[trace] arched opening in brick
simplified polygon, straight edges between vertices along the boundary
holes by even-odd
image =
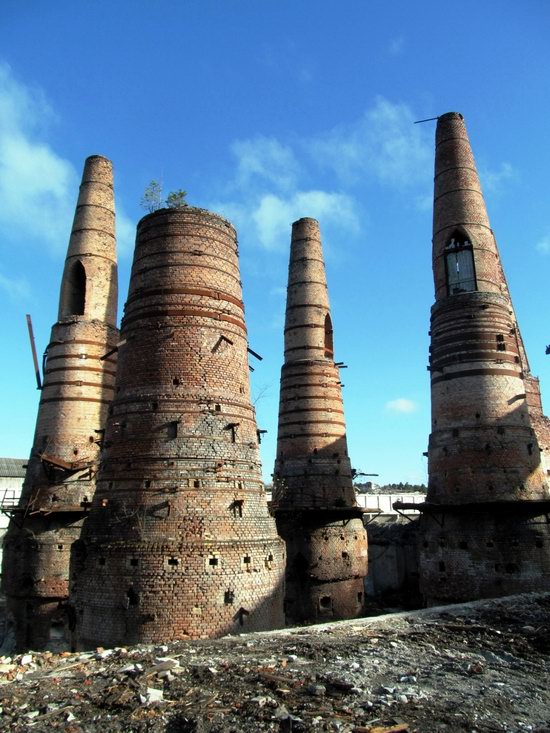
[[[324,327],[324,352],[326,358],[332,358],[334,353],[333,342],[333,330],[331,318],[329,314],[326,314],[325,318]]]
[[[455,231],[450,238],[445,248],[445,258],[447,289],[448,295],[453,295],[477,290],[477,286],[472,244],[467,235],[459,231]]]
[[[63,304],[62,312],[64,316],[79,315],[83,315],[85,310],[87,277],[85,269],[81,261],[77,260],[71,266],[66,275],[64,283]]]

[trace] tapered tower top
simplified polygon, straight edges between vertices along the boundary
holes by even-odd
[[[103,156],[93,155],[86,159],[70,237],[60,293],[59,320],[79,316],[87,320],[98,320],[114,326],[116,322],[117,294],[115,217],[112,162]]]
[[[285,329],[285,364],[305,359],[333,359],[333,345],[332,326],[319,225],[315,219],[303,218],[293,223],[289,267]]]
[[[509,299],[509,294],[496,242],[491,228],[479,179],[463,116],[457,112],[450,112],[438,117],[436,136],[433,235],[433,264],[436,300],[471,291],[498,293]]]

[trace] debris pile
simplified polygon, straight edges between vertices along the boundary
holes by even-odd
[[[0,729],[11,732],[122,733],[219,733],[329,731],[344,733],[485,733],[501,731],[512,733],[550,733],[550,691],[547,684],[550,667],[550,593],[532,594],[303,628],[228,637],[224,639],[107,649],[71,654],[35,653],[0,658]]]

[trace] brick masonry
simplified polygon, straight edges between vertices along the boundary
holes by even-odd
[[[76,613],[76,644],[81,648],[177,639],[213,637],[235,632],[275,628],[284,624],[283,609],[285,550],[268,511],[261,473],[255,413],[250,400],[247,343],[235,231],[228,221],[208,211],[186,207],[160,210],[143,218],[139,224],[129,292],[122,325],[116,389],[108,421],[97,491],[80,539],[73,554],[71,600]]]
[[[286,540],[287,558],[285,611],[288,622],[334,618],[350,618],[361,614],[364,608],[364,578],[367,573],[367,537],[355,499],[351,465],[348,453],[339,368],[334,362],[333,333],[319,225],[314,219],[303,218],[293,224],[289,269],[285,326],[285,360],[282,368],[277,449],[274,477],[273,507],[280,535]]]
[[[429,481],[427,501],[432,507],[422,515],[420,549],[421,590],[429,603],[465,600],[533,590],[548,582],[550,537],[541,508],[550,497],[548,487],[549,421],[542,413],[538,381],[531,374],[492,229],[489,222],[475,164],[463,118],[459,113],[448,113],[438,119],[436,139],[433,244],[433,266],[436,302],[432,308],[430,364],[432,405],[432,427],[428,451]],[[452,283],[457,276],[466,278],[457,285]]]
[[[19,507],[11,520],[5,543],[3,569],[3,583],[19,649],[40,649],[50,645],[53,624],[62,627],[65,617],[64,604],[68,596],[68,581],[71,544],[78,538],[85,511],[93,499],[101,433],[114,392],[116,353],[105,359],[100,358],[115,347],[119,336],[116,328],[117,306],[117,274],[112,163],[102,156],[92,156],[86,160],[62,278],[58,322],[53,326],[44,369],[44,379],[33,444]]]

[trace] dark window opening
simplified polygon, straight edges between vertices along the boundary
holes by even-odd
[[[334,353],[333,340],[333,330],[331,318],[329,314],[325,315],[324,330],[324,354],[326,358],[332,358]]]
[[[528,443],[527,446],[527,450],[529,455],[532,455],[533,453],[533,443]]]
[[[105,566],[106,564],[106,558],[102,557],[98,558],[98,565],[101,566]]]
[[[135,567],[137,567],[139,564],[139,559],[137,558],[131,558],[130,561],[130,566]]]
[[[510,574],[518,571],[518,565],[514,563],[507,563],[505,566],[505,571]]]
[[[172,379],[174,387],[175,386],[179,386],[180,385],[180,381],[177,377]]]
[[[244,500],[240,499],[242,500],[234,500],[231,505],[233,512],[234,517],[242,517],[243,515],[243,510]]]
[[[452,430],[452,436],[454,437],[458,437],[459,435],[459,430],[456,428]]]
[[[224,603],[228,605],[229,605],[233,604],[234,600],[234,591],[232,590],[226,590],[224,594]]]
[[[194,489],[195,488],[199,488],[200,486],[200,480],[196,479],[193,482]]]
[[[151,485],[151,481],[149,480],[145,480],[144,484],[145,488],[149,488]]]
[[[332,601],[331,596],[321,596],[319,600],[319,605],[321,609],[331,609],[332,607]]]
[[[359,603],[362,603],[363,599],[363,594],[362,592],[358,592],[357,595],[357,599]]]
[[[218,558],[216,557],[210,557],[209,560],[209,566],[215,567],[218,566],[219,562]]]
[[[541,539],[537,539],[535,542],[535,546],[538,548],[542,548],[543,546],[543,540]]]
[[[441,572],[445,572],[446,566],[445,567],[445,562],[441,561],[439,563],[439,571]]]
[[[179,559],[174,557],[170,557],[167,562],[168,565],[171,566],[178,566],[179,564]]]
[[[463,234],[456,232],[451,238],[445,249],[445,257],[447,284],[448,295],[452,295],[467,292],[476,291],[477,289],[472,244]]]
[[[172,421],[167,424],[167,439],[171,440],[172,439],[176,439],[178,435],[178,421]]]
[[[220,412],[221,410],[221,404],[215,404],[215,408],[214,408],[216,412]]]
[[[132,588],[134,587],[130,587],[127,592],[126,597],[127,595],[128,605],[131,606],[137,606],[139,603],[139,596],[137,592]]]
[[[58,544],[57,547],[57,549],[61,551],[62,549],[63,551],[63,544]]]
[[[492,548],[494,545],[493,541],[489,540],[487,542],[486,540],[486,545],[488,548]]]
[[[465,541],[460,541],[458,546],[459,546],[460,549],[468,549],[468,543]]]
[[[63,316],[78,315],[83,315],[85,310],[86,292],[86,272],[82,263],[78,259],[70,268],[65,278],[64,285],[63,312]]]

